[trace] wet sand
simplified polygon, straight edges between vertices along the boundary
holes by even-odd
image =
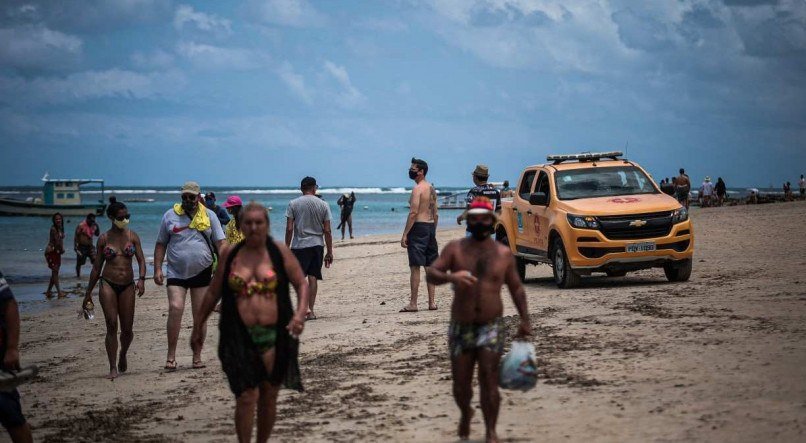
[[[528,393],[503,391],[498,435],[510,441],[802,441],[806,424],[806,202],[693,210],[697,250],[691,282],[668,284],[661,270],[642,271],[623,278],[588,277],[581,288],[561,291],[553,285],[549,266],[529,267],[526,287],[540,365],[540,384]],[[318,320],[307,323],[301,347],[301,361],[306,393],[281,393],[279,419],[274,436],[281,441],[454,441],[458,413],[451,396],[451,383],[445,338],[451,297],[447,286],[437,289],[438,310],[404,314],[397,312],[408,300],[407,258],[395,234],[337,244],[335,267],[326,271],[317,302]],[[23,317],[22,362],[41,366],[40,377],[20,389],[36,441],[234,441],[233,400],[216,357],[217,315],[212,316],[202,370],[191,370],[189,301],[178,354],[179,371],[164,373],[166,302],[165,290],[150,283],[137,308],[128,373],[113,382],[103,379],[107,371],[102,314],[90,322],[77,319],[74,306]],[[480,409],[473,419],[472,439],[484,438]],[[461,236],[461,231],[440,231],[440,243]],[[506,316],[516,313],[506,294]],[[419,308],[428,308],[423,286]],[[508,318],[514,332],[515,318]]]

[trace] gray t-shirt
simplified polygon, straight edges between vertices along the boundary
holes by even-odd
[[[224,239],[225,235],[217,217],[210,209],[206,209],[212,227],[203,233],[199,231],[188,227],[192,219],[187,215],[178,215],[173,209],[169,209],[163,216],[156,242],[166,246],[167,278],[187,279],[197,275],[210,266],[213,261],[212,253],[205,236],[214,244],[219,241]]]
[[[311,195],[304,195],[291,201],[288,206],[286,213],[287,218],[293,219],[294,231],[291,247],[293,249],[301,249],[316,246],[324,246],[323,229],[324,223],[331,220],[331,213],[329,205],[318,197]]]

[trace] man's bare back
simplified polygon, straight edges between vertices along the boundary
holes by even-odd
[[[410,197],[410,205],[412,210],[416,210],[416,215],[415,222],[419,222],[432,223],[436,222],[437,216],[437,203],[436,192],[432,185],[427,180],[423,180],[415,186]]]

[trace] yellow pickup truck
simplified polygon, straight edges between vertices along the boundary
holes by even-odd
[[[555,282],[561,288],[570,288],[579,284],[582,276],[601,271],[612,277],[624,276],[627,272],[662,266],[669,281],[687,281],[691,275],[694,244],[693,228],[687,210],[673,198],[661,192],[649,175],[636,163],[622,158],[622,152],[610,152],[547,156],[547,164],[527,167],[521,175],[513,197],[503,201],[499,222],[496,228],[496,239],[508,245],[516,257],[520,276],[524,279],[527,264],[546,263],[552,265]]]

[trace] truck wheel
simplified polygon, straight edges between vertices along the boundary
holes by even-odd
[[[627,272],[625,271],[606,271],[607,276],[610,277],[622,277],[626,276]]]
[[[691,275],[692,269],[692,260],[690,259],[668,263],[664,265],[664,271],[667,278],[670,282],[679,282],[688,281]]]
[[[567,257],[562,240],[558,238],[553,245],[551,256],[553,267],[553,273],[555,282],[560,288],[565,289],[572,288],[578,285],[580,281],[580,276],[574,272]]]
[[[519,257],[515,257],[517,270],[518,274],[520,278],[521,282],[525,282],[526,278],[526,262],[523,258]]]

